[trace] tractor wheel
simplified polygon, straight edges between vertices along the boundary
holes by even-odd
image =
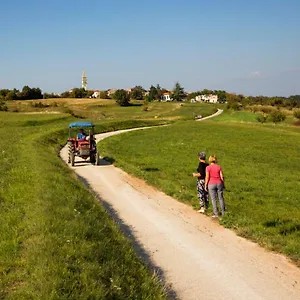
[[[68,142],[68,163],[71,163],[71,158],[73,151],[72,143]]]
[[[71,165],[74,166],[75,164],[75,154],[73,153],[71,153]]]

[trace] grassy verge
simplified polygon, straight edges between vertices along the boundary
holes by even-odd
[[[1,156],[0,173],[0,237],[0,299],[7,299],[162,299],[167,298],[157,278],[151,274],[134,252],[129,241],[124,237],[103,208],[86,188],[61,161],[57,155],[57,145],[65,141],[67,124],[72,120],[63,116],[55,116],[56,120],[53,124],[53,116],[38,116],[5,114],[1,113],[0,132],[2,137],[0,141]],[[106,130],[128,127],[131,123],[123,122],[122,124],[113,124],[99,125],[97,129]]]
[[[290,128],[286,126],[219,122],[212,121],[201,122],[184,122],[161,128],[156,128],[146,131],[131,132],[118,136],[114,136],[101,142],[101,147],[105,155],[114,158],[116,165],[156,186],[173,197],[197,207],[198,203],[196,196],[195,180],[191,175],[197,167],[197,152],[201,150],[218,156],[226,177],[226,191],[225,196],[228,212],[221,222],[224,226],[235,229],[239,235],[249,238],[270,249],[284,253],[299,263],[300,259],[300,180],[299,158],[300,138],[299,128]]]
[[[220,115],[213,120],[216,121],[227,122],[246,123],[259,123],[257,119],[262,113],[261,111],[257,110],[256,109],[255,113],[251,107],[247,109],[249,110],[234,111],[236,110],[227,109]],[[296,120],[293,115],[293,112],[289,110],[285,110],[281,109],[282,112],[286,115],[286,119],[282,122],[277,124],[277,125],[288,126],[294,123]],[[271,121],[267,121],[264,125],[275,125]],[[275,107],[268,108],[271,111],[275,111],[276,109]]]

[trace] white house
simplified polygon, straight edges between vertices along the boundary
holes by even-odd
[[[170,96],[172,95],[168,92],[164,92],[166,93],[163,93],[161,97],[161,101],[172,101],[172,98]]]
[[[217,103],[218,101],[218,96],[216,95],[209,94],[211,95],[199,95],[195,97],[195,100],[198,101],[213,103]]]
[[[91,98],[99,98],[100,96],[100,91],[99,90],[95,90],[92,95]]]

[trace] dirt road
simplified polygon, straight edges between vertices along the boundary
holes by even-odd
[[[120,221],[120,225],[127,228],[140,246],[140,252],[148,256],[153,264],[161,268],[166,283],[170,284],[179,299],[273,299],[283,300],[300,299],[300,269],[290,263],[284,256],[268,252],[257,245],[235,235],[235,233],[222,227],[209,217],[199,214],[190,207],[179,202],[157,190],[147,185],[141,180],[132,177],[102,160],[99,166],[93,166],[84,162],[77,164],[73,169],[96,193],[102,200],[107,209]],[[97,136],[97,141],[125,131],[106,133]],[[67,147],[61,150],[62,159],[67,162]]]

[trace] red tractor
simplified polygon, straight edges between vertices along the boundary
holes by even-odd
[[[73,167],[75,164],[75,156],[79,157],[85,160],[89,159],[90,163],[97,165],[99,164],[99,154],[97,148],[96,139],[94,135],[94,124],[90,122],[74,122],[69,124],[68,152],[68,161]],[[72,137],[72,129],[76,128],[78,132],[79,131],[76,137]],[[89,129],[86,134],[85,129]]]

